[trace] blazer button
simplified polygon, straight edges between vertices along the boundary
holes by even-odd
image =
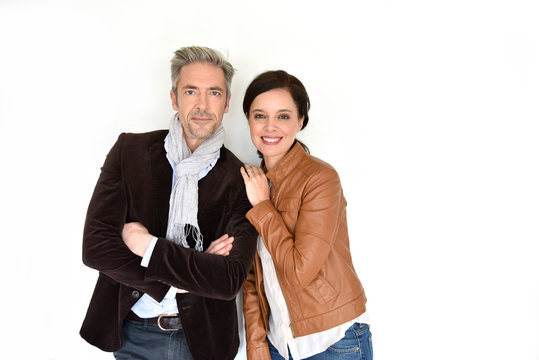
[[[136,290],[135,290],[133,291],[132,292],[132,297],[136,299],[140,297],[140,292]]]

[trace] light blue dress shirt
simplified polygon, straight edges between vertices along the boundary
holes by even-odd
[[[131,309],[135,314],[141,318],[151,318],[166,314],[174,314],[178,313],[176,298],[177,288],[171,287],[162,301],[160,303],[147,294],[144,294]],[[157,241],[157,237],[154,237],[147,249],[141,262],[141,266],[147,267],[149,263],[153,250]],[[198,174],[198,180],[202,179],[214,167],[220,156],[220,152],[218,152],[216,158],[204,169]],[[173,170],[173,177],[172,186],[173,188],[178,180],[178,178],[176,171],[176,164],[167,152],[167,158]],[[169,140],[170,134],[169,133],[165,139],[165,145]]]

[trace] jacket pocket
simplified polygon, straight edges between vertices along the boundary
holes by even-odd
[[[276,208],[280,211],[293,211],[297,212],[299,209],[300,203],[300,199],[298,198],[283,198],[276,204]]]
[[[327,305],[335,300],[337,296],[337,291],[323,278],[319,276],[312,281],[306,288],[310,292],[311,292],[319,303],[323,305]]]
[[[279,201],[275,206],[281,216],[287,227],[288,231],[294,233],[296,224],[298,217],[301,202],[299,198],[284,198]]]

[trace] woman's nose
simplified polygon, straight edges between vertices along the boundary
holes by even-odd
[[[271,117],[269,117],[265,125],[266,130],[271,131],[275,129],[276,127],[275,120]]]

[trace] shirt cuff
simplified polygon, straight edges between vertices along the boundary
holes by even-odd
[[[142,258],[141,265],[142,266],[147,268],[149,264],[150,259],[157,241],[158,239],[157,237],[153,237],[144,254],[144,257]]]
[[[177,288],[171,286],[169,290],[165,296],[165,298],[171,299],[175,299],[177,291]]]

